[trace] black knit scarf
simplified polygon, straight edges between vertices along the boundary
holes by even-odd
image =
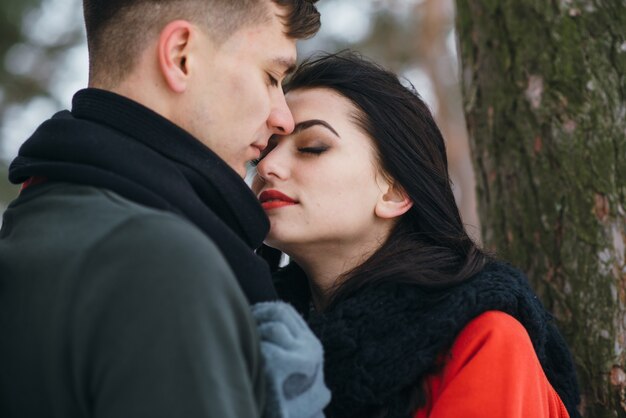
[[[326,411],[328,418],[363,417],[371,416],[371,412],[385,410],[387,417],[410,417],[416,412],[407,410],[411,404],[412,391],[421,386],[427,376],[438,369],[438,359],[451,348],[457,335],[472,319],[489,310],[502,311],[516,318],[527,330],[542,366],[550,382],[560,396],[572,418],[580,417],[576,407],[580,400],[575,371],[570,352],[551,318],[529,286],[526,278],[520,271],[502,263],[492,263],[471,279],[444,290],[427,290],[418,286],[390,282],[376,287],[365,288],[333,305],[323,313],[308,312],[308,323],[325,347],[325,377],[332,394],[331,403]],[[275,280],[280,296],[290,301],[307,316],[308,294],[306,280],[299,269],[290,266],[276,275]]]
[[[250,303],[277,299],[267,264],[252,252],[261,244],[269,228],[269,222],[256,198],[236,172],[210,150],[185,131],[149,109],[133,101],[110,92],[94,89],[80,90],[74,97],[72,111],[61,111],[40,126],[21,148],[18,156],[11,164],[9,178],[12,183],[21,183],[33,176],[42,176],[51,181],[61,181],[106,188],[128,199],[146,206],[175,213],[191,221],[217,244],[233,271]]]

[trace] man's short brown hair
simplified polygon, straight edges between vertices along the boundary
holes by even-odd
[[[244,25],[270,19],[263,0],[83,0],[84,14],[87,36],[90,62],[89,77],[92,82],[96,81],[100,85],[116,85],[135,66],[136,60],[150,38],[157,35],[167,23],[177,19],[184,19],[204,27],[212,37],[219,42],[228,38],[231,34]],[[312,36],[318,31],[320,24],[319,14],[313,4],[318,0],[271,0],[285,10],[284,21],[286,35],[295,39],[304,39]]]

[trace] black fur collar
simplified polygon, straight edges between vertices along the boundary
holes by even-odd
[[[520,271],[502,263],[493,263],[468,281],[443,290],[427,290],[415,285],[399,284],[391,282],[374,288],[367,288],[333,305],[328,311],[321,313],[309,312],[308,322],[325,347],[325,377],[332,394],[332,400],[326,412],[328,417],[360,417],[371,416],[372,411],[386,411],[386,417],[408,417],[416,413],[411,408],[411,395],[427,376],[437,370],[439,356],[449,350],[456,337],[466,324],[485,311],[497,310],[510,314],[523,324],[529,334],[546,375],[562,399],[572,418],[579,417],[576,407],[580,401],[574,366],[569,350],[551,318],[529,286],[526,278]],[[306,310],[308,294],[301,270],[290,267],[276,275],[276,283],[280,294],[302,310]]]

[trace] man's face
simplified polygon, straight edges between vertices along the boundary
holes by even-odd
[[[277,14],[282,11],[273,3],[268,1],[272,21],[243,26],[217,47],[208,36],[201,32],[198,44],[199,49],[206,45],[206,52],[195,53],[197,63],[190,63],[196,70],[188,96],[176,122],[191,133],[219,156],[243,178],[246,173],[246,162],[258,158],[272,134],[290,134],[294,125],[292,114],[286,104],[281,82],[296,61],[296,41],[283,34],[285,28]]]

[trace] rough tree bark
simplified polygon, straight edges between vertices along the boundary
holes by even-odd
[[[478,205],[485,245],[524,269],[544,302],[555,315],[573,351],[583,394],[581,410],[586,417],[626,417],[626,3],[622,0],[457,0],[457,22],[463,72],[464,101],[478,186]]]

